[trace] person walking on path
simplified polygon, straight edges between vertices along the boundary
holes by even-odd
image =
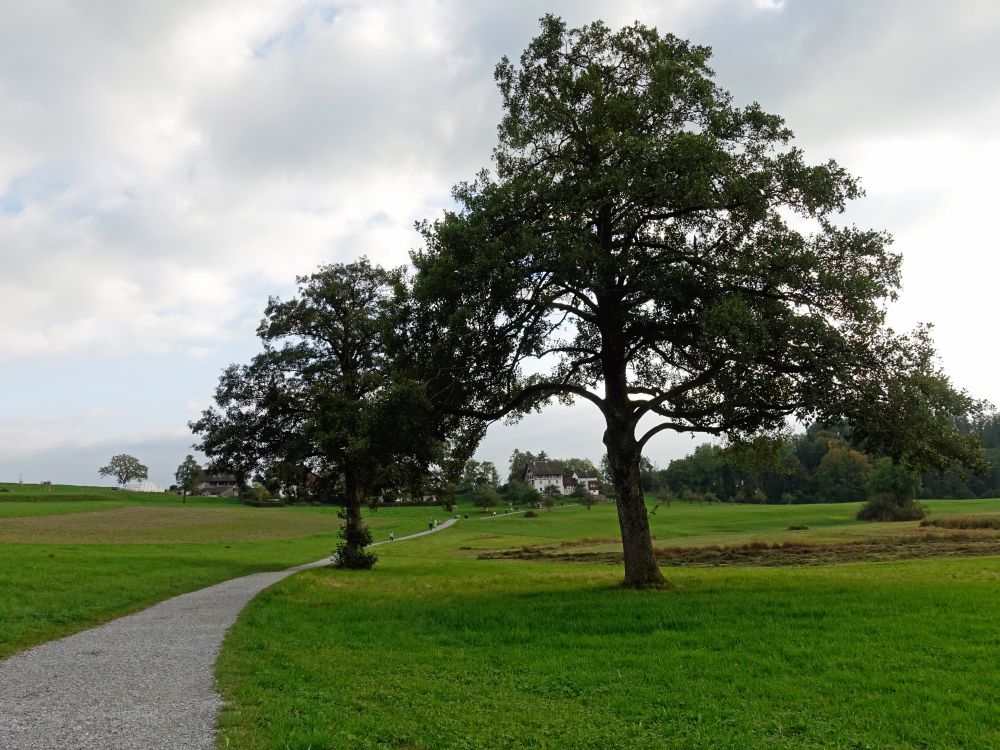
[[[389,532],[389,540],[390,542],[394,541],[394,533],[391,529]]]

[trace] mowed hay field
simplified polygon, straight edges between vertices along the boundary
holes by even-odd
[[[498,552],[559,548],[607,553],[617,535],[613,506],[556,508],[536,517],[472,518],[435,536],[380,548],[381,561],[373,572],[307,571],[276,585],[251,603],[227,638],[217,671],[225,702],[219,747],[267,748],[996,748],[1000,743],[1000,561],[995,554],[948,554],[913,559],[797,565],[773,561],[666,566],[672,587],[661,591],[624,591],[619,563],[599,556],[567,559],[543,555],[489,559]],[[936,543],[916,524],[866,524],[852,520],[856,505],[768,506],[677,506],[658,509],[651,522],[661,548],[796,544],[836,545],[904,537],[917,546]],[[931,515],[1000,515],[1000,501],[930,501]],[[989,529],[969,543],[988,544]]]
[[[171,495],[118,492],[100,488],[53,488],[51,494],[36,486],[2,485],[9,490],[0,494],[0,656],[98,624],[170,597],[245,574],[278,569],[328,556],[336,543],[340,520],[334,507],[251,508],[231,499],[191,498],[185,503]],[[380,509],[370,520],[376,538],[385,538],[391,528],[398,535],[425,529],[428,519],[440,513],[440,508]]]

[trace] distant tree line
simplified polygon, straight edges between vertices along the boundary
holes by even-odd
[[[855,502],[867,500],[872,492],[892,469],[890,460],[851,446],[845,429],[834,426],[812,425],[804,432],[776,438],[772,446],[770,460],[756,465],[718,445],[703,443],[685,458],[671,461],[666,469],[658,469],[645,459],[641,476],[644,490],[649,493],[668,492],[682,499],[709,501],[768,503]],[[1000,497],[1000,415],[988,414],[974,421],[963,421],[960,426],[962,433],[979,436],[990,468],[984,475],[977,475],[958,466],[942,471],[912,472],[919,498],[970,498]]]

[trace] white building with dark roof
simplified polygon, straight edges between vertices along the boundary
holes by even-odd
[[[576,472],[565,474],[562,462],[556,461],[531,462],[525,467],[523,478],[526,483],[540,493],[544,493],[547,487],[555,487],[561,495],[570,495],[579,484],[592,494],[599,494],[600,488],[600,480],[596,477],[585,477]]]

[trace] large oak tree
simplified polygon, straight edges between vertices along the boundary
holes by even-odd
[[[438,402],[484,420],[511,418],[554,398],[587,400],[600,409],[607,425],[603,436],[618,498],[627,586],[658,586],[663,580],[654,556],[640,479],[640,455],[650,439],[664,430],[699,432],[742,440],[783,427],[789,417],[851,423],[858,437],[903,461],[928,464],[978,460],[975,444],[956,435],[952,419],[975,406],[937,370],[928,337],[896,335],[885,326],[884,309],[900,287],[900,262],[886,233],[834,223],[847,202],[862,195],[857,181],[835,162],[808,164],[782,119],[753,104],[740,108],[713,80],[708,49],[637,24],[615,32],[599,22],[574,30],[548,15],[517,65],[504,58],[495,69],[504,107],[493,168],[454,189],[458,209],[423,227],[426,245],[412,256],[418,272],[415,294],[424,307],[425,344],[437,352],[429,383]]]

